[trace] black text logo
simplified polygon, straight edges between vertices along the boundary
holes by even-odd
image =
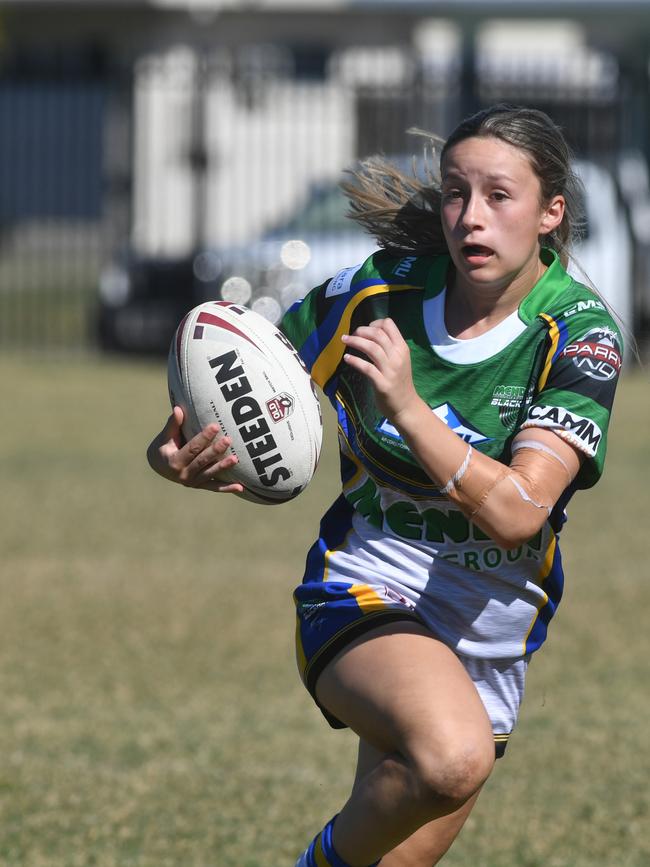
[[[570,439],[575,438],[585,447],[585,451],[592,456],[595,454],[602,437],[602,432],[598,425],[591,420],[572,413],[562,407],[557,407],[533,405],[529,410],[527,422],[534,422],[536,426],[545,427],[566,433]],[[527,424],[523,427],[532,425]]]

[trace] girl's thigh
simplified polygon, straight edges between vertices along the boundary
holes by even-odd
[[[354,641],[333,658],[320,674],[316,686],[317,698],[324,708],[355,731],[367,743],[385,753],[396,751],[408,758],[419,759],[423,750],[427,751],[427,763],[436,757],[464,751],[485,750],[493,757],[494,747],[490,721],[476,689],[464,667],[454,653],[423,626],[415,622],[404,621],[379,627]]]

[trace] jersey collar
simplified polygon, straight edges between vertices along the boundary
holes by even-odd
[[[556,252],[549,248],[541,247],[540,257],[547,269],[535,285],[519,304],[519,317],[527,324],[531,323],[550,306],[552,301],[571,285],[572,279],[563,267]],[[424,297],[425,301],[438,295],[446,286],[448,271],[451,265],[451,259],[448,253],[435,258],[427,276]]]
[[[522,300],[519,306],[519,314],[523,321],[529,324],[543,312],[547,310],[555,299],[571,285],[572,279],[563,266],[556,252],[552,249],[543,247],[540,253],[540,257],[543,263],[547,265],[547,269],[540,279],[526,296]]]

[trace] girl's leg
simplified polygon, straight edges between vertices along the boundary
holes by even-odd
[[[453,652],[417,623],[400,623],[377,628],[350,645],[331,661],[319,677],[316,690],[319,702],[354,731],[380,754],[375,766],[357,779],[350,797],[335,821],[332,841],[339,858],[351,867],[365,867],[392,851],[422,827],[439,818],[458,814],[456,820],[449,819],[449,828],[462,825],[464,805],[473,798],[487,778],[494,762],[494,743],[490,722],[472,681]]]
[[[390,852],[381,858],[380,867],[434,867],[447,851],[457,836],[470,813],[479,795],[478,790],[456,811],[440,817],[424,825]],[[364,777],[383,761],[385,754],[360,739],[355,787],[360,784]]]

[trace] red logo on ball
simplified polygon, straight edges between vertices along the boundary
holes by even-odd
[[[287,393],[282,393],[266,401],[266,406],[273,421],[277,423],[289,416],[293,412],[294,406],[294,398]]]

